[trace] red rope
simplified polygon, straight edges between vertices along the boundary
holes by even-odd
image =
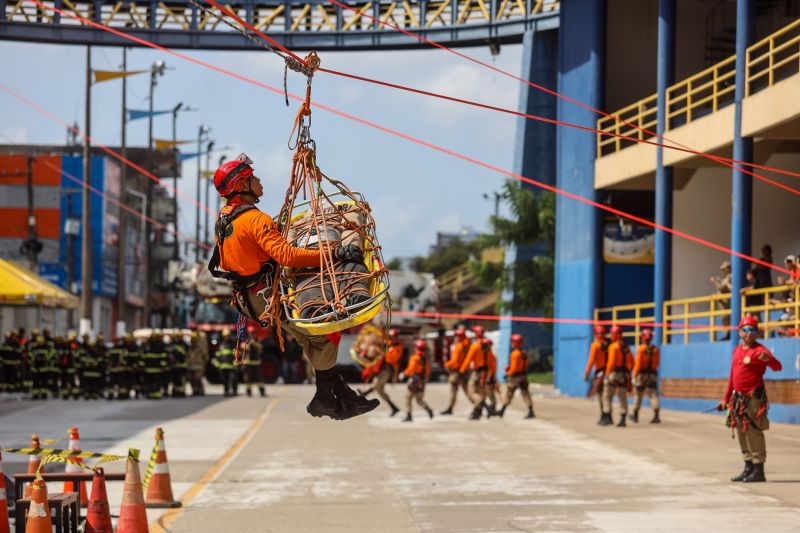
[[[536,180],[531,179],[463,154],[350,114],[315,101],[315,106],[337,115],[428,148],[520,181],[533,185],[537,187],[578,201],[613,214],[671,234],[772,269],[789,275],[793,273],[777,265],[773,265],[756,258],[681,231],[673,229],[580,196]],[[161,51],[268,90],[280,95],[284,94],[283,90],[167,48],[59,9],[36,0],[28,0],[46,10],[50,10],[131,41]],[[290,93],[291,98],[303,102],[305,98]]]

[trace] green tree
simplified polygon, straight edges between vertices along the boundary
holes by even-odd
[[[394,257],[396,258],[391,259],[386,265],[387,268],[391,271],[395,271],[400,270],[401,266],[402,266],[402,262],[400,258]]]
[[[428,272],[432,273],[437,277],[456,267],[460,266],[480,255],[480,251],[483,246],[482,242],[463,243],[460,239],[456,238],[446,247],[438,251],[434,251],[426,257],[418,256],[413,259],[411,263],[413,270],[420,272]]]
[[[553,279],[554,273],[553,256],[555,240],[555,198],[553,193],[536,191],[524,186],[517,181],[507,181],[504,187],[504,197],[511,213],[509,218],[494,216],[490,217],[491,234],[485,237],[484,244],[490,246],[513,246],[539,245],[543,247],[544,253],[535,255],[532,259],[525,261],[518,261],[507,267],[502,262],[476,261],[472,263],[472,269],[479,277],[482,284],[502,291],[510,289],[514,292],[513,302],[499,303],[500,311],[523,312],[533,309],[541,309],[547,316],[552,316],[553,308]]]

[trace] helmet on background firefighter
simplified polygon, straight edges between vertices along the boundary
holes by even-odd
[[[618,340],[622,338],[622,335],[623,331],[621,326],[615,325],[611,327],[610,333],[612,340]]]
[[[474,335],[478,338],[482,338],[485,332],[485,328],[483,326],[477,325],[471,328]]]
[[[419,352],[423,352],[427,351],[427,343],[423,340],[417,340],[415,344],[416,350]]]
[[[213,180],[216,189],[221,197],[225,198],[229,198],[238,194],[246,194],[251,192],[248,186],[248,190],[244,189],[245,185],[249,183],[250,178],[255,174],[252,166],[253,162],[247,155],[242,154],[235,159],[222,163],[215,172]]]
[[[523,335],[517,333],[511,335],[511,343],[512,347],[516,347],[517,348],[521,347],[524,341],[524,339]]]
[[[646,328],[641,331],[641,337],[643,342],[647,341],[651,341],[653,338],[653,330],[648,328]]]
[[[750,327],[758,329],[758,320],[753,316],[749,315],[742,318],[738,326],[738,330],[746,327]]]
[[[594,328],[594,334],[596,338],[605,338],[606,336],[606,330],[605,326],[601,325],[596,325]]]
[[[399,330],[396,328],[390,328],[388,331],[388,338],[392,339],[397,340],[399,336]]]

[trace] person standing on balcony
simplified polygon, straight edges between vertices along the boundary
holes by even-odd
[[[614,325],[611,329],[611,342],[608,352],[608,360],[606,365],[604,399],[604,418],[600,425],[609,425],[613,424],[612,413],[612,407],[614,395],[619,398],[621,418],[616,426],[625,428],[628,408],[628,392],[632,390],[631,371],[633,367],[633,358],[629,348],[622,338],[622,327]]]
[[[758,322],[753,316],[746,316],[741,321],[738,328],[741,343],[733,351],[730,376],[724,398],[717,406],[718,412],[728,408],[726,425],[736,432],[745,464],[743,472],[730,479],[735,482],[765,482],[764,465],[766,458],[766,446],[764,433],[769,427],[769,421],[767,417],[768,403],[763,376],[768,368],[777,372],[782,370],[782,365],[770,352],[767,348],[757,342],[758,332]]]
[[[465,393],[469,397],[466,386],[466,377],[461,371],[464,359],[469,349],[470,343],[464,328],[457,328],[454,333],[454,340],[451,355],[444,365],[448,372],[448,382],[450,390],[450,401],[448,407],[439,415],[452,415],[459,388],[463,389]]]
[[[773,286],[770,268],[761,264],[754,265],[755,273],[755,284],[756,288],[764,288]],[[759,260],[764,263],[773,264],[772,251],[771,245],[767,244],[762,247],[762,255]]]
[[[731,275],[731,263],[728,261],[723,261],[720,266],[720,270],[723,276],[710,276],[710,282],[716,286],[716,294],[726,294],[730,295],[732,286]],[[725,332],[722,340],[730,339],[730,314],[727,313],[721,317],[722,324]],[[716,306],[718,310],[730,310],[730,298],[716,300]]]
[[[638,415],[644,397],[648,397],[654,412],[654,416],[650,423],[655,424],[660,423],[658,388],[658,370],[660,359],[660,355],[658,347],[652,345],[653,330],[644,328],[641,333],[641,343],[638,347],[633,369],[633,381],[635,388],[635,399],[633,411],[630,417],[633,422],[638,423]]]
[[[589,381],[592,371],[591,381],[591,385],[587,394],[590,399],[593,395],[597,395],[600,411],[600,417],[597,423],[601,425],[605,425],[606,417],[603,403],[604,391],[604,380],[608,351],[608,342],[605,327],[597,324],[594,328],[595,339],[591,345],[584,376],[584,381]]]

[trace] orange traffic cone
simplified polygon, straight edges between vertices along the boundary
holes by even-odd
[[[129,458],[127,463],[123,497],[117,528],[117,533],[149,533],[149,529],[145,507],[138,461]]]
[[[9,517],[6,492],[5,477],[3,472],[2,459],[2,455],[0,452],[0,533],[10,533]]]
[[[176,507],[180,507],[182,504],[174,499],[171,485],[171,480],[164,441],[164,435],[163,428],[156,428],[156,459],[151,478],[149,482],[146,499],[146,506],[151,508]]]
[[[36,455],[30,455],[29,458],[27,473],[30,474],[35,474],[38,470],[41,463],[41,457]],[[41,448],[39,437],[36,435],[32,435],[31,449],[37,450]],[[32,493],[32,486],[30,483],[25,486],[23,497],[26,498],[30,498]]]
[[[25,533],[52,533],[50,513],[48,502],[46,483],[42,479],[38,479],[33,482],[30,506],[28,511],[26,524]]]
[[[73,426],[70,430],[69,450],[81,452],[79,429]],[[74,458],[66,464],[65,473],[83,473],[83,468],[78,464],[84,461],[80,458]],[[87,491],[86,482],[80,481],[80,504],[83,506],[88,505],[89,500]],[[64,492],[79,492],[77,483],[70,481],[64,482]]]
[[[93,478],[91,498],[88,505],[87,514],[84,533],[113,533],[113,529],[108,501],[105,482],[104,472],[102,468],[96,468]]]

